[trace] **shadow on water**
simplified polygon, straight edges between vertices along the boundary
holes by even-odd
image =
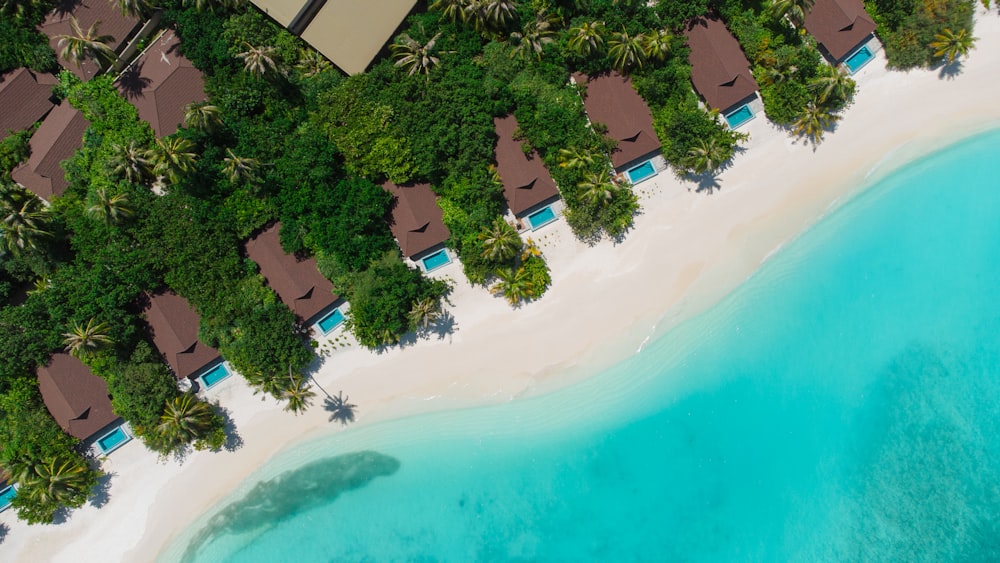
[[[401,464],[397,459],[374,451],[362,451],[318,460],[259,483],[240,499],[234,502],[212,517],[192,540],[185,551],[182,561],[192,561],[200,550],[215,539],[223,536],[263,531],[286,519],[311,509],[329,504],[343,492],[362,488],[378,477],[389,476],[397,472]]]

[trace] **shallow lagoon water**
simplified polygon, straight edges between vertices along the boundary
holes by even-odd
[[[887,561],[1000,560],[1000,157],[1000,131],[967,140],[901,168],[841,208],[772,258],[749,280],[710,311],[681,325],[599,376],[552,394],[491,407],[431,414],[351,430],[296,448],[262,469],[257,479],[237,489],[227,505],[204,517],[160,557],[168,561],[488,561],[511,560],[570,561]]]

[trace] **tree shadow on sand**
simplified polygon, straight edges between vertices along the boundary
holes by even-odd
[[[279,523],[311,509],[330,504],[342,493],[362,488],[378,477],[390,476],[398,471],[401,465],[397,459],[374,451],[362,451],[318,460],[257,484],[240,499],[230,504],[210,518],[188,545],[182,558],[183,562],[193,560],[196,554],[217,538],[229,535],[264,532]]]
[[[332,422],[336,421],[345,426],[354,421],[356,405],[352,404],[348,402],[349,398],[344,396],[341,390],[336,397],[327,394],[324,404],[324,410],[331,413],[328,420]]]
[[[0,523],[0,544],[3,544],[6,537],[10,530],[8,526],[6,524]]]
[[[116,475],[113,473],[104,473],[98,480],[96,485],[93,490],[88,503],[96,508],[100,508],[104,506],[109,502],[111,497],[110,492],[112,478]]]
[[[950,63],[946,62],[941,63],[936,67],[935,67],[938,72],[938,78],[942,80],[953,80],[962,73],[963,68],[962,61],[958,59],[956,59]]]

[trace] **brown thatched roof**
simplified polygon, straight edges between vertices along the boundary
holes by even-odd
[[[51,87],[59,82],[54,76],[46,73],[36,73],[24,67],[0,76],[0,109],[0,140],[6,138],[10,130],[16,131],[28,128],[45,115],[53,106]]]
[[[184,298],[170,291],[155,294],[150,296],[144,311],[156,347],[164,357],[178,379],[187,378],[197,373],[203,368],[219,359],[219,351],[204,344],[198,339],[199,317]]]
[[[112,37],[109,46],[117,52],[124,42],[132,36],[141,23],[137,18],[123,15],[115,3],[104,0],[62,0],[40,25],[39,31],[49,37],[50,46],[58,55],[61,50],[59,43],[59,35],[71,35],[70,16],[76,17],[82,30],[86,32],[94,23],[98,22],[97,31],[100,35],[108,35]],[[59,63],[85,81],[97,73],[98,67],[92,60],[86,60],[79,66],[69,60],[59,57]]]
[[[63,193],[68,185],[65,176],[65,172],[59,164],[70,157],[81,147],[83,135],[89,124],[82,114],[66,101],[52,109],[30,139],[31,155],[27,162],[22,164],[11,173],[13,179],[40,197],[50,201]]]
[[[204,79],[202,73],[188,60],[178,53],[180,39],[172,30],[168,30],[133,63],[123,73],[116,83],[120,91],[137,108],[140,118],[150,123],[158,138],[174,134],[183,120],[184,108],[188,103],[204,101],[207,97],[204,91]]]
[[[119,418],[113,412],[106,382],[93,374],[89,370],[81,361],[66,353],[58,353],[53,355],[48,365],[38,367],[37,372],[40,393],[46,406],[57,423],[69,434],[81,440],[86,440],[103,428]]]
[[[248,257],[258,264],[261,273],[282,301],[302,320],[308,322],[339,299],[333,292],[333,284],[318,272],[316,262],[313,258],[300,259],[283,251],[279,237],[280,223],[277,223],[248,240],[245,246]]]
[[[721,20],[716,17],[698,17],[689,21],[684,31],[690,48],[689,61],[692,67],[692,81],[696,90],[712,108],[724,111],[755,93],[759,88],[750,71],[750,64],[736,39],[729,31]]]
[[[399,186],[388,181],[381,186],[394,196],[391,215],[390,228],[399,245],[402,252],[408,258],[418,255],[446,241],[451,234],[443,222],[443,213],[436,203],[436,197],[428,184],[407,184]]]
[[[495,156],[497,164],[497,172],[501,179],[508,206],[515,216],[519,216],[536,205],[558,197],[559,191],[537,152],[533,150],[530,155],[525,155],[520,141],[514,139],[514,135],[519,125],[512,114],[501,118],[494,118],[495,129],[498,139],[495,150]]]
[[[865,9],[862,0],[816,0],[812,8],[806,15],[804,23],[805,28],[830,55],[836,64],[841,62],[850,52],[875,31],[876,25]]]
[[[587,86],[583,105],[592,122],[605,124],[609,136],[619,143],[611,154],[613,166],[617,169],[660,150],[660,143],[653,128],[651,112],[645,102],[634,89],[630,79],[612,71],[612,72],[591,77],[578,72],[573,77],[577,83]]]

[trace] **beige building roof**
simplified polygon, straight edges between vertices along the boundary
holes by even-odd
[[[309,2],[306,0],[253,0],[253,3],[262,11],[283,26],[289,28],[296,16]]]

